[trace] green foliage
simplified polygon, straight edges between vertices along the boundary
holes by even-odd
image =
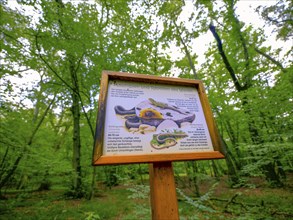
[[[58,188],[48,191],[40,192],[24,191],[9,191],[7,195],[9,196],[9,200],[0,200],[0,219],[12,218],[31,219],[31,218],[42,219],[52,218],[73,219],[151,219],[151,212],[149,196],[149,187],[141,185],[130,185],[114,187],[110,190],[102,186],[103,190],[98,196],[93,198],[91,201],[83,199],[75,199],[67,200],[63,195],[64,189]],[[260,219],[269,219],[273,217],[276,219],[288,219],[292,214],[292,192],[283,188],[278,189],[270,188],[265,186],[259,187],[265,182],[260,178],[248,180],[257,183],[257,188],[245,188],[233,189],[229,188],[224,178],[214,184],[209,183],[216,180],[207,179],[200,184],[200,188],[207,187],[202,197],[197,198],[193,198],[194,194],[190,193],[189,188],[180,188],[178,192],[180,218],[185,219],[221,219],[225,218],[232,219],[243,219],[247,218]],[[292,175],[290,175],[288,181],[288,187],[292,187]]]
[[[90,164],[101,73],[103,69],[164,76],[178,76],[189,79],[199,78],[203,80],[218,127],[231,157],[230,163],[221,162],[213,164],[209,161],[198,162],[193,168],[181,162],[175,165],[176,181],[194,192],[199,182],[209,179],[211,175],[219,177],[224,174],[236,174],[237,186],[256,187],[247,181],[247,177],[267,177],[268,167],[284,182],[286,174],[293,170],[292,134],[292,93],[293,89],[292,64],[288,60],[291,51],[282,56],[281,48],[275,50],[266,44],[266,36],[264,30],[240,21],[237,11],[237,1],[228,0],[222,1],[107,1],[85,2],[43,0],[39,1],[17,1],[13,7],[7,1],[0,4],[1,27],[0,52],[1,59],[0,78],[1,82],[0,119],[0,182],[2,194],[11,189],[34,190],[63,188],[72,196],[74,193],[74,184],[78,178],[82,180],[80,192],[85,195],[90,195],[96,187],[96,181],[106,184],[109,188],[126,183],[144,184],[148,178],[148,165],[136,165],[99,168],[95,177]],[[259,11],[268,24],[276,28],[279,39],[289,40],[292,32],[290,17],[292,2],[279,0],[277,4],[267,7],[260,7]],[[198,61],[196,39],[205,34],[212,20],[222,41],[223,50],[240,85],[240,90],[236,88],[235,83],[225,65],[217,47],[217,42],[210,43],[204,63],[200,66],[196,66]],[[102,215],[99,211],[85,210],[80,218],[101,219],[111,214]],[[190,206],[209,207],[205,204],[210,198],[209,193],[197,200],[190,200]],[[30,75],[37,76],[36,85],[18,85],[13,82],[17,79],[23,81]],[[134,187],[133,199],[145,199],[146,190]],[[132,217],[148,216],[145,208],[137,207]],[[73,158],[77,153],[81,153],[75,159],[80,162],[81,172],[77,171]],[[80,150],[72,147],[75,139],[80,138]],[[78,135],[73,137],[75,124],[81,126]],[[61,217],[70,211],[57,209]],[[29,194],[23,194],[18,199],[28,200]],[[78,106],[77,110],[73,112],[73,106]],[[75,116],[81,116],[78,120],[74,121]]]
[[[185,195],[181,190],[177,188],[177,192],[178,192],[180,196],[182,196],[186,203],[187,203],[195,208],[196,208],[197,211],[204,212],[208,212],[212,213],[216,212],[214,209],[204,204],[206,202],[211,199],[210,198],[210,197],[214,190],[217,185],[217,183],[215,183],[209,190],[207,193],[195,200]]]
[[[100,220],[101,219],[99,215],[94,212],[86,212],[85,214],[86,216],[85,220]]]
[[[291,18],[292,16],[292,10],[291,10],[293,6],[292,1],[280,0],[276,2],[278,3],[271,6],[263,7],[265,6],[258,6],[257,11],[269,25],[273,25],[275,28],[275,32],[279,33],[277,34],[278,38],[285,40],[289,40],[292,35],[293,22]]]
[[[252,145],[248,147],[247,148],[249,152],[252,152],[251,156],[248,156],[243,159],[250,161],[255,161],[252,163],[250,163],[243,167],[242,171],[245,175],[256,176],[262,176],[261,167],[266,164],[273,163],[275,168],[278,172],[290,172],[292,171],[292,164],[288,163],[288,161],[292,161],[293,159],[293,154],[292,145],[289,143],[270,142],[272,143],[267,143],[261,146],[256,145]],[[283,173],[279,174],[281,175],[281,176],[285,174]],[[280,163],[277,162],[280,161]],[[285,178],[285,176],[282,177]]]
[[[135,185],[131,186],[128,186],[130,187],[126,189],[131,192],[131,195],[128,196],[128,200],[129,199],[136,201],[137,201],[132,210],[132,213],[124,218],[127,219],[150,219],[150,214],[151,216],[149,205],[141,202],[139,201],[144,200],[149,200],[150,194],[150,188],[149,186],[141,185]]]
[[[60,219],[90,219],[94,220],[103,219],[115,219],[116,216],[128,214],[134,204],[130,201],[125,204],[125,198],[130,194],[125,190],[114,190],[116,192],[104,190],[105,193],[102,197],[91,200],[80,199],[66,200],[63,196],[59,188],[50,192],[29,192],[23,195],[21,199],[14,199],[15,194],[10,194],[11,198],[14,198],[6,201],[0,201],[0,218],[7,219],[13,218],[18,219],[18,218],[25,219]]]
[[[105,169],[105,174],[106,178],[105,183],[107,186],[111,188],[111,187],[119,185],[118,184],[118,179],[119,177],[117,172],[115,171],[117,171],[117,167],[114,167],[110,166],[112,167],[107,167],[103,168]]]
[[[149,193],[150,189],[149,186],[141,185],[134,185],[127,189],[128,190],[132,193],[128,198],[133,199],[144,199],[149,198]]]

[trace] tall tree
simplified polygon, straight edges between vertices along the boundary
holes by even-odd
[[[247,120],[248,129],[252,143],[260,148],[264,148],[264,144],[266,141],[266,136],[265,131],[263,128],[265,119],[263,117],[267,115],[267,113],[257,108],[251,97],[256,95],[256,91],[260,91],[257,96],[263,94],[259,89],[266,86],[264,81],[260,77],[263,71],[266,71],[261,64],[263,62],[260,58],[255,49],[260,43],[264,41],[260,36],[256,37],[256,33],[249,27],[244,30],[243,25],[239,20],[235,12],[235,7],[236,1],[224,1],[224,7],[222,7],[221,12],[215,13],[212,7],[208,8],[211,10],[212,19],[216,21],[219,19],[215,14],[222,14],[224,23],[222,25],[223,32],[221,37],[214,24],[210,24],[209,28],[213,35],[217,43],[217,48],[221,59],[226,70],[229,75],[232,82],[237,93],[236,97],[240,100],[241,106],[246,116]],[[260,165],[268,181],[269,181],[277,185],[282,185],[277,172],[276,174],[274,162],[279,163],[279,162],[271,160],[266,160]],[[267,126],[266,130],[270,130]],[[223,43],[225,39],[225,44]]]

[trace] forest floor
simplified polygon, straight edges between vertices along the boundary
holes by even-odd
[[[151,219],[149,192],[149,188],[146,180],[145,185],[129,184],[121,184],[110,189],[99,183],[97,192],[92,200],[80,199],[67,199],[64,195],[64,189],[53,189],[48,191],[34,192],[6,192],[5,196],[8,200],[0,200],[0,219],[6,220],[15,219],[54,219],[78,220],[82,219],[89,220],[98,220],[103,219],[118,220]],[[177,182],[181,190],[178,194],[180,220],[199,219],[285,219],[293,219],[293,174],[288,174],[285,186],[281,188],[270,188],[262,178],[248,178],[244,187],[238,188],[230,188],[227,181],[227,177],[223,177],[218,181],[212,178],[199,181],[200,198],[194,198],[191,187],[185,185],[185,181]]]

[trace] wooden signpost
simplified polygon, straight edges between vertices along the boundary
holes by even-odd
[[[149,163],[151,197],[152,215],[153,219],[179,219],[176,191],[172,165],[173,161],[217,159],[223,158],[221,143],[203,85],[200,80],[188,80],[127,73],[103,71],[100,90],[95,142],[93,152],[93,166],[118,164]]]

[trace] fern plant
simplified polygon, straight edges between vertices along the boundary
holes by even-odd
[[[215,188],[218,184],[216,181],[216,183],[212,185],[212,186],[207,193],[206,193],[195,200],[194,200],[190,197],[184,194],[181,190],[177,188],[177,191],[181,197],[182,196],[185,200],[185,202],[194,207],[198,210],[204,212],[214,213],[217,212],[217,211],[210,207],[204,204],[210,200],[211,196],[214,192]]]

